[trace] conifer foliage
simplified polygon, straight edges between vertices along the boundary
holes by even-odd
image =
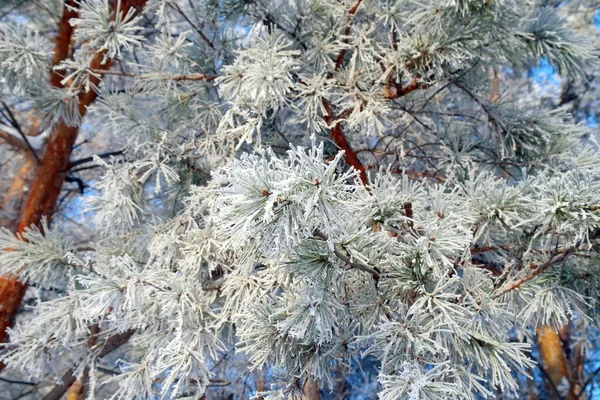
[[[555,67],[557,84],[589,82],[599,56],[590,37],[582,34],[593,2],[514,0],[56,0],[38,2],[0,1],[0,151],[38,161],[23,198],[18,230],[8,225],[0,231],[0,272],[15,290],[0,298],[8,339],[0,353],[6,372],[33,382],[32,397],[58,400],[67,390],[77,398],[145,399],[220,398],[297,399],[329,394],[339,398],[424,399],[536,398],[583,399],[596,375],[584,369],[598,331],[600,208],[600,159],[595,131],[574,120],[569,102],[553,102],[528,72],[542,61]],[[543,336],[569,336],[556,349],[561,357],[580,360],[562,375],[550,361]],[[83,228],[73,229],[69,221],[84,212]],[[15,314],[24,292],[27,300]]]

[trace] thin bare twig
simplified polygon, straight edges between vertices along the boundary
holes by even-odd
[[[90,162],[94,160],[94,156],[89,156],[91,157],[87,157],[72,161],[70,164],[69,169],[71,169],[79,165],[84,164]],[[125,152],[122,150],[117,150],[119,151],[114,151],[110,152],[102,153],[97,154],[96,156],[100,158],[108,158],[108,157],[121,155]]]
[[[213,44],[197,25],[192,22],[189,18],[181,9],[177,4],[169,3],[168,4],[169,6],[180,14],[188,23],[197,32],[201,38],[210,48],[214,50],[215,48]]]
[[[135,74],[122,71],[113,70],[95,69],[90,70],[94,73],[104,75],[111,75],[127,77],[132,77],[140,79],[145,79],[160,78],[168,80],[179,81],[200,81],[198,80],[210,81],[215,80],[218,76],[214,75],[200,74],[176,75],[172,75],[161,73]]]
[[[338,258],[351,267],[368,273],[372,275],[374,280],[377,282],[380,280],[381,276],[380,272],[375,268],[355,260],[349,255],[347,253],[345,249],[342,245],[336,243],[334,246],[334,253]],[[328,239],[326,235],[321,232],[317,230],[318,231],[312,232],[314,236],[322,240],[327,241]]]
[[[4,101],[0,101],[2,104],[7,114],[5,116],[10,124],[15,128],[21,137],[23,141],[27,146],[27,147],[37,162],[40,163],[40,159],[35,150],[27,138],[27,137],[21,128],[20,125],[14,116],[12,112],[8,106]]]
[[[514,282],[506,288],[499,293],[494,296],[494,298],[498,298],[507,293],[518,288],[523,284],[530,281],[540,274],[548,269],[553,265],[565,261],[575,250],[575,248],[569,248],[562,253],[548,260],[544,263],[536,268],[533,273],[525,277]]]

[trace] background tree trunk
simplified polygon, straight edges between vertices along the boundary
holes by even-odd
[[[308,379],[305,383],[303,389],[304,400],[320,400],[321,398],[318,384],[312,379]]]
[[[569,362],[563,348],[563,344],[559,333],[553,328],[548,326],[538,327],[538,340],[542,364],[546,373],[549,387],[549,391],[556,400],[568,399],[569,400],[575,400],[577,396],[571,396],[572,390],[569,390],[569,394],[563,393],[560,389],[566,381],[572,386]]]
[[[39,225],[43,217],[50,218],[54,212],[58,199],[69,165],[70,158],[80,127],[67,125],[64,121],[60,121],[55,127],[48,140],[46,150],[34,177],[17,229],[18,234],[33,225]],[[11,326],[25,293],[26,285],[11,276],[0,278],[0,342],[5,342],[7,338],[7,329]],[[53,61],[54,66],[70,57],[73,28],[68,21],[72,18],[78,14],[67,6],[77,5],[73,0],[66,0],[56,39],[56,46]],[[86,93],[82,92],[79,96],[79,113],[83,119],[87,111],[87,107],[95,101],[97,93],[92,90]],[[105,56],[105,52],[98,52],[91,61],[90,69],[109,69],[112,65],[112,61],[102,62]],[[131,7],[143,6],[147,0],[122,0],[121,5],[121,11],[125,16]],[[50,83],[55,86],[62,87],[61,78],[55,70],[50,73]],[[94,86],[99,85],[101,79],[94,76],[90,78]],[[0,365],[1,371],[4,365]]]
[[[2,217],[0,220],[0,226],[15,233],[19,223],[19,218],[22,211],[29,188],[35,172],[36,160],[32,158],[26,158],[24,163],[19,169],[12,184],[7,193],[2,203]]]

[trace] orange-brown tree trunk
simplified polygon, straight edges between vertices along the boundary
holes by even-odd
[[[79,400],[83,397],[84,389],[84,380],[83,378],[75,381],[70,387],[67,392],[67,400]]]
[[[48,140],[45,152],[31,186],[17,229],[17,233],[21,233],[27,228],[33,225],[38,225],[44,216],[50,218],[54,211],[66,173],[75,141],[80,128],[68,126],[64,121],[60,121],[54,129]],[[0,282],[0,342],[5,342],[7,338],[7,328],[11,326],[20,305],[26,289],[26,285],[20,282],[14,277],[1,277]],[[54,66],[70,56],[73,28],[68,21],[77,15],[76,11],[70,10],[67,6],[77,5],[73,0],[66,0],[56,39],[56,46],[53,60]],[[87,108],[98,97],[95,91],[90,92],[79,95],[79,112],[82,117],[86,114]],[[92,60],[90,67],[94,69],[107,69],[112,66],[112,62],[101,64],[105,53],[97,53]],[[143,6],[146,0],[123,0],[121,4],[121,12],[126,14],[131,7]],[[50,84],[61,88],[61,77],[53,70],[50,75]],[[92,77],[92,83],[97,86],[100,82],[100,78]],[[0,364],[0,370],[4,367]]]
[[[542,364],[548,378],[551,382],[549,390],[554,399],[561,400],[559,399],[575,400],[576,396],[574,395],[569,361],[563,347],[563,343],[560,334],[554,328],[547,326],[538,327],[538,342]],[[564,387],[565,383],[570,385],[570,390],[562,392],[561,387]]]
[[[17,228],[21,211],[32,177],[36,162],[32,157],[28,157],[18,171],[16,176],[4,199],[2,204],[3,216],[0,222],[0,226],[4,227],[14,233]],[[18,309],[21,300],[24,294],[24,286],[15,284],[14,280],[9,277],[2,276],[0,279],[0,302],[3,308],[5,307],[11,310]],[[0,312],[0,325],[5,326],[10,326],[12,319],[12,314]],[[4,364],[0,362],[0,371],[4,368]],[[2,342],[6,337],[6,331],[1,331],[4,334]]]
[[[5,342],[7,338],[7,328],[11,326],[14,317],[19,307],[27,286],[18,281],[16,277],[10,276],[0,277],[0,342]],[[40,222],[40,218],[36,219],[27,210],[30,201],[37,201],[38,197],[45,195],[43,187],[36,187],[35,182],[49,178],[56,182],[56,177],[52,177],[52,172],[45,169],[48,159],[55,155],[49,153],[51,144],[57,140],[58,127],[50,137],[46,152],[29,191],[25,207],[12,205],[14,209],[22,209],[20,219],[15,221],[7,221],[11,224],[16,225],[16,233],[22,233],[25,228]],[[59,24],[53,61],[53,65],[57,65],[63,60],[69,58],[73,28],[68,21],[78,14],[67,7],[75,5],[74,0],[66,0],[62,18]],[[50,77],[50,83],[56,87],[61,87],[61,78],[56,71],[51,70]],[[25,182],[24,174],[16,177],[13,186],[15,190],[22,189]],[[54,208],[54,204],[51,210],[47,210],[48,215]],[[25,172],[22,166],[19,173]],[[4,365],[0,365],[1,370]],[[70,152],[67,157],[70,157]]]

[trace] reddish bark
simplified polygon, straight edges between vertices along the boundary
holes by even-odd
[[[6,341],[7,336],[6,329],[12,325],[13,316],[19,307],[25,291],[26,286],[17,281],[13,276],[4,276],[0,278],[0,299],[1,303],[0,314],[0,327],[3,329],[0,332],[0,339],[2,342]]]
[[[538,327],[538,340],[542,362],[546,373],[551,383],[550,391],[555,399],[562,399],[562,394],[556,393],[556,389],[563,385],[563,381],[570,382],[571,380],[569,365],[565,352],[563,350],[563,345],[559,333],[553,328],[548,326]],[[574,399],[569,393],[568,399]]]
[[[389,100],[396,99],[407,95],[417,90],[427,89],[430,86],[420,81],[420,75],[415,75],[410,83],[406,86],[402,87],[400,83],[396,82],[390,74],[390,78],[388,81],[386,86],[383,91],[383,97]]]
[[[328,101],[323,97],[322,103],[327,113],[323,117],[331,128],[331,135],[335,142],[345,153],[345,158],[349,165],[353,166],[360,174],[360,179],[366,187],[368,184],[367,169],[358,156],[358,153],[352,148],[345,135],[341,125],[341,121],[336,121],[338,118],[334,113]],[[415,75],[411,83],[404,88],[399,84],[390,79],[384,90],[384,98],[389,99],[395,99],[409,94],[417,90],[424,89],[428,86],[420,81],[420,75]],[[349,18],[344,33],[343,43],[347,44],[349,40],[348,36],[350,35],[352,23],[362,0],[356,0],[354,4],[349,10]],[[337,72],[342,66],[347,52],[346,48],[341,50],[336,58],[335,69]]]
[[[53,67],[59,64],[70,57],[71,46],[73,30],[73,26],[69,23],[70,19],[78,17],[77,11],[68,7],[76,7],[75,0],[66,0],[64,9],[63,10],[63,15],[59,24],[59,29],[55,41],[56,45],[53,60]],[[50,84],[56,87],[64,87],[61,83],[62,77],[57,71],[52,70],[50,73]]]
[[[359,171],[361,180],[365,187],[368,183],[368,180],[365,167],[359,158],[356,151],[352,149],[350,144],[345,136],[341,126],[341,122],[336,120],[336,118],[327,100],[323,99],[322,102],[327,113],[324,117],[325,120],[329,125],[334,124],[331,128],[331,135],[335,142],[345,153],[345,158],[347,163]]]
[[[351,29],[351,25],[358,8],[362,2],[362,0],[357,0],[349,11],[349,19],[348,23],[344,32],[344,36],[343,43],[346,44],[348,43],[348,37],[350,34]],[[336,60],[335,69],[336,71],[339,70],[343,63],[346,54],[346,50],[345,48],[340,51]]]
[[[0,342],[5,342],[7,338],[7,334],[6,329],[12,325],[13,318],[17,312],[26,289],[26,285],[19,282],[14,276],[0,278]],[[73,12],[68,9],[66,5],[71,5],[71,0],[66,0],[63,15],[59,25],[58,33],[56,39],[55,55],[53,59],[53,65],[57,65],[61,61],[68,57],[73,29],[68,22],[69,19],[74,17]],[[35,220],[28,217],[27,206],[25,206],[22,212],[20,221],[17,226],[17,232],[22,233],[24,227],[39,223],[40,219]],[[55,71],[51,71],[50,76],[50,81],[52,85],[60,87],[60,78]],[[33,193],[33,185],[26,203],[29,203],[30,199],[40,195],[39,189],[44,190],[44,188],[36,188],[36,193]],[[44,170],[45,165],[43,161],[36,177],[38,181],[40,176],[47,176]],[[53,134],[50,139],[51,142],[56,139],[57,135]],[[44,160],[48,159],[49,153],[47,149]],[[23,179],[23,176],[18,176],[16,180]],[[23,220],[27,221],[27,225],[23,225]],[[62,55],[65,58],[58,58]],[[4,365],[0,365],[1,370]],[[19,186],[19,182],[15,182]]]

